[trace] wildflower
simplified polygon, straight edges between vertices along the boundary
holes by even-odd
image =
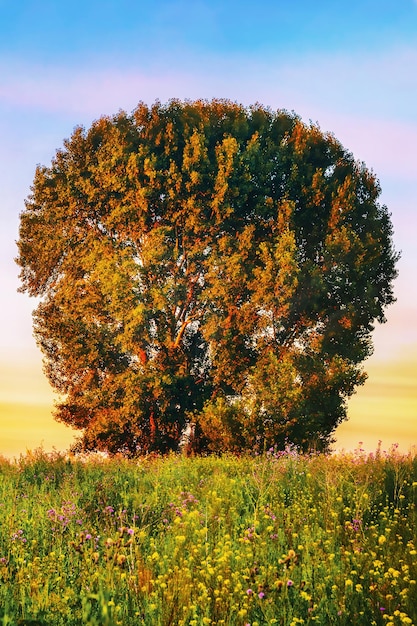
[[[254,527],[248,527],[245,532],[245,536],[243,537],[243,541],[252,541],[255,537],[256,536],[255,529]]]
[[[253,595],[253,590],[249,588],[249,589],[246,590],[247,595],[249,596]]]
[[[386,537],[384,535],[380,535],[378,539],[378,543],[380,546],[384,545],[386,541]]]
[[[292,580],[290,578],[287,582],[287,587],[292,587],[294,584]]]
[[[261,592],[258,593],[258,595],[259,599],[263,599],[265,597],[265,593],[261,591]]]
[[[22,543],[26,543],[27,541],[27,540],[24,536],[24,531],[21,529],[20,529],[15,533],[13,533],[11,539],[14,541],[21,541]]]

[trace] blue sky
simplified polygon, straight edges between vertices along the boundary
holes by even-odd
[[[0,188],[1,192],[0,273],[3,306],[0,311],[0,454],[42,441],[60,446],[68,431],[57,430],[49,415],[53,397],[43,378],[40,355],[31,336],[31,311],[36,303],[16,291],[18,283],[15,263],[18,222],[38,162],[47,164],[77,124],[88,126],[101,115],[133,110],[140,99],[150,104],[156,99],[225,97],[248,105],[257,101],[274,109],[295,110],[306,121],[318,122],[323,130],[330,131],[377,175],[382,185],[382,201],[390,208],[395,229],[394,242],[402,254],[396,286],[397,303],[387,310],[388,323],[375,329],[375,355],[365,364],[370,379],[352,400],[351,421],[342,427],[345,439],[367,437],[370,445],[382,438],[393,444],[400,429],[404,443],[417,443],[417,293],[415,276],[417,271],[417,70],[417,0],[353,0],[348,3],[326,0],[268,1],[202,0],[34,1],[0,2]],[[25,415],[31,436],[21,440],[10,425],[11,406],[13,415]],[[388,424],[398,407],[399,418]],[[40,406],[47,416],[39,422]]]
[[[366,50],[377,49],[388,44],[401,45],[407,40],[412,44],[416,33],[415,20],[415,6],[413,1],[367,0],[346,2],[297,0],[291,3],[278,0],[259,2],[217,0],[173,1],[149,0],[145,1],[117,0],[58,2],[54,0],[29,2],[24,0],[16,3],[0,2],[3,23],[0,49],[5,55],[30,56],[33,60],[49,63],[52,55],[56,62],[93,61],[104,55],[119,60],[129,58],[131,63],[143,62],[152,64],[152,59],[169,58],[172,51],[200,53],[273,53],[296,54],[352,48]]]

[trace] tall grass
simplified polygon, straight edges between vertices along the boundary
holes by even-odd
[[[260,456],[187,458],[179,456],[133,460],[90,458],[86,461],[38,451],[21,458],[17,463],[0,460],[0,626],[30,625],[95,626],[136,625],[157,626],[199,626],[205,624],[235,626],[278,624],[284,626],[301,624],[387,626],[417,623],[417,540],[416,536],[417,458],[412,455],[401,456],[394,448],[388,453],[303,456],[292,450]]]

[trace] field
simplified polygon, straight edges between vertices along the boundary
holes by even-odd
[[[90,458],[78,459],[36,451],[13,463],[0,459],[0,626],[30,625],[155,626],[192,626],[209,625],[244,626],[283,625],[417,625],[417,456],[400,454],[394,448],[386,452],[301,456],[293,449],[256,456],[186,457],[176,455],[135,460]]]

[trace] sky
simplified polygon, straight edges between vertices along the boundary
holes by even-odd
[[[1,292],[0,323],[0,454],[11,459],[37,448],[65,451],[74,439],[74,431],[52,419],[55,397],[42,371],[42,355],[33,340],[31,313],[37,302],[20,292],[16,263],[19,216],[31,187],[37,163],[47,165],[77,125],[89,127],[94,119],[123,110],[131,112],[141,100],[150,105],[156,100],[226,98],[247,105],[258,102],[271,108],[295,111],[304,121],[318,123],[323,131],[331,131],[350,152],[376,174],[382,187],[381,201],[392,214],[395,247],[401,254],[395,286],[396,303],[386,310],[387,321],[373,332],[374,354],[363,364],[369,378],[348,403],[348,420],[337,429],[335,450],[376,449],[380,440],[384,450],[396,444],[405,453],[417,446],[417,194],[417,0],[355,0],[336,2],[332,0],[260,0],[256,2],[241,0],[21,0],[0,0],[0,270]]]

